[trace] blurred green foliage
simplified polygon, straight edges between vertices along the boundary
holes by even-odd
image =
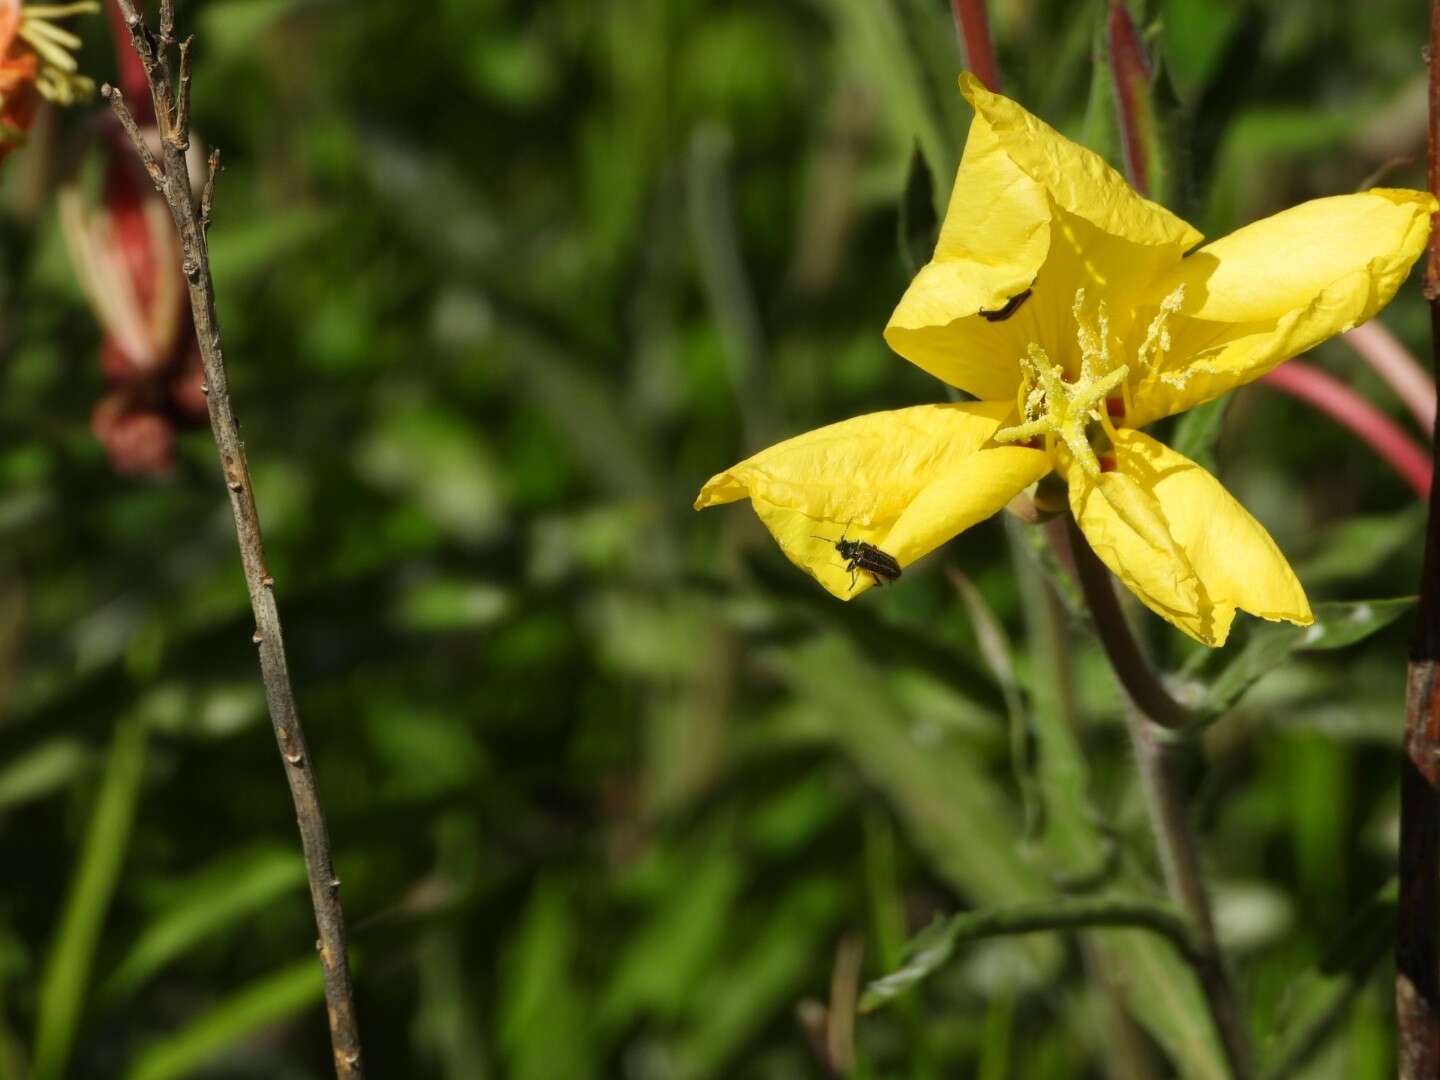
[[[906,940],[939,913],[1111,890],[1156,899],[1159,875],[1108,669],[1053,587],[1031,529],[992,520],[855,605],[836,604],[782,559],[743,508],[693,515],[689,503],[706,477],[773,439],[864,411],[937,400],[943,389],[885,350],[879,330],[932,237],[969,121],[953,85],[959,56],[943,0],[444,0],[424,6],[302,0],[192,0],[179,18],[200,35],[193,115],[226,159],[212,236],[223,327],[298,690],[328,809],[356,956],[363,1034],[373,1076],[548,1080],[822,1076],[835,1049],[859,1077],[1223,1076],[1192,980],[1171,947],[1142,930],[1036,935],[971,944],[890,1007],[861,1016],[847,1045],[845,941],[863,935],[863,981],[900,967]],[[247,604],[209,436],[187,434],[172,479],[117,478],[87,426],[100,386],[97,331],[71,275],[48,193],[100,110],[60,117],[6,164],[0,299],[0,1077],[323,1077],[329,1068],[312,928],[292,817],[257,683]],[[1189,793],[1262,1058],[1289,1076],[1366,1078],[1393,1074],[1389,982],[1375,947],[1331,953],[1357,917],[1383,940],[1394,839],[1406,613],[1403,604],[1334,607],[1343,650],[1250,621],[1223,655],[1205,656],[1150,618],[1151,646],[1182,687],[1234,704],[1196,752]],[[1165,0],[1146,10],[1179,157],[1178,209],[1212,235],[1300,200],[1372,183],[1421,185],[1423,21],[1411,3]],[[1407,489],[1348,436],[1261,387],[1186,421],[1181,437],[1272,531],[1319,602],[1406,596],[1417,579],[1422,519]],[[1109,151],[1110,105],[1092,62],[1102,4],[1003,0],[990,5],[1007,91],[1066,133]],[[1383,384],[1334,343],[1314,357],[1399,418]],[[1425,347],[1424,312],[1413,283],[1383,317],[1414,349]],[[101,19],[85,24],[85,71],[107,73],[111,48]]]

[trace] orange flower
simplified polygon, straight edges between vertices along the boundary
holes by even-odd
[[[99,12],[99,5],[91,0],[62,4],[22,4],[20,0],[0,0],[0,158],[23,141],[41,97],[67,105],[87,97],[95,89],[92,80],[78,74],[78,65],[73,53],[81,44],[79,37],[57,25],[56,20],[78,14]]]

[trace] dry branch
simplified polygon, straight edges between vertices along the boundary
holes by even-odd
[[[195,328],[202,357],[209,416],[231,505],[243,567],[256,625],[253,641],[257,645],[269,712],[296,811],[319,937],[317,947],[323,970],[328,1018],[337,1077],[354,1080],[364,1076],[339,892],[340,882],[333,869],[329,839],[304,734],[297,714],[271,576],[267,568],[250,473],[229,394],[217,318],[207,236],[220,157],[214,152],[198,208],[193,197],[188,165],[192,38],[179,45],[179,87],[172,75],[170,52],[175,45],[173,0],[161,0],[158,35],[147,26],[131,0],[117,0],[132,41],[145,69],[160,132],[158,160],[118,90],[106,85],[102,91],[171,212],[181,243],[183,273],[187,279]]]

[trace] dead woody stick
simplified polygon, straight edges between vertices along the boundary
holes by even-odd
[[[193,38],[178,44],[178,82],[173,74],[170,56],[175,47],[173,0],[161,0],[158,34],[147,26],[131,0],[117,0],[134,46],[142,62],[152,96],[160,135],[157,156],[117,90],[107,85],[102,90],[171,213],[181,242],[182,258],[203,365],[210,420],[230,498],[242,563],[256,624],[255,634],[268,708],[297,815],[319,937],[317,946],[323,971],[328,1018],[337,1077],[356,1080],[364,1075],[337,877],[334,872],[328,835],[304,735],[296,710],[271,577],[266,567],[262,537],[248,466],[229,394],[217,320],[207,238],[219,161],[218,151],[211,155],[209,172],[198,208],[194,202],[187,163]]]
[[[1440,678],[1440,516],[1440,484],[1432,484],[1420,595],[1420,621],[1409,663],[1401,783],[1396,992],[1399,1052],[1400,1080],[1437,1080],[1440,1076]],[[1440,56],[1440,0],[1432,0],[1430,15],[1429,68],[1428,187],[1432,193],[1440,192]],[[1435,369],[1440,372],[1440,234],[1432,230],[1424,291],[1430,306]],[[1437,441],[1433,455],[1440,461],[1440,445]]]

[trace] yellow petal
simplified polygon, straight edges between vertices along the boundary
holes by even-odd
[[[931,374],[982,399],[1012,400],[1019,382],[1018,359],[1024,348],[989,348],[947,331],[958,320],[979,323],[979,331],[993,324],[977,317],[977,311],[1001,311],[1008,300],[1033,285],[1050,245],[1050,206],[1042,186],[1024,174],[1003,150],[985,118],[977,114],[972,125],[932,260],[916,275],[890,319],[884,336],[893,349]]]
[[[960,75],[961,92],[992,129],[1003,150],[1026,175],[1041,185],[1058,207],[1094,225],[1106,233],[1140,245],[1185,250],[1204,238],[1193,227],[1160,205],[1142,197],[1097,154],[1069,140],[1010,99],[989,91],[970,73]]]
[[[789,558],[837,597],[850,598],[874,583],[867,573],[852,578],[834,544],[843,537],[874,544],[906,566],[973,524],[1001,509],[1013,496],[1049,470],[1048,454],[1022,447],[983,447],[993,433],[1010,415],[1010,404],[967,403],[924,406],[861,416],[789,439],[710,479],[696,499],[696,509],[746,498]]]
[[[987,91],[968,74],[960,85],[976,112],[935,254],[912,282],[888,324],[884,337],[894,350],[937,377],[984,400],[1013,399],[1019,384],[1018,360],[1030,342],[1072,342],[1071,309],[1078,288],[1128,298],[1202,238],[1198,232],[1165,209],[1140,197],[1097,155],[1063,137],[1010,100]],[[1122,337],[1128,329],[1131,304],[1111,304],[1112,329]],[[1007,320],[990,320],[979,314],[1003,312],[1007,302],[1029,288],[1032,294]],[[1056,363],[1068,362],[1057,351]]]
[[[1212,647],[1225,644],[1236,609],[1265,618],[1307,625],[1314,621],[1307,599],[1290,566],[1265,529],[1205,469],[1139,431],[1119,431],[1115,443],[1117,470],[1091,482],[1078,470],[1071,470],[1071,508],[1099,557],[1147,606],[1199,641]],[[1167,557],[1153,537],[1144,538],[1124,520],[1112,504],[1116,487],[1148,499],[1159,514],[1175,550]]]
[[[1313,200],[1246,227],[1198,250],[1153,286],[1149,301],[1154,304],[1183,284],[1185,292],[1180,310],[1170,323],[1172,346],[1158,370],[1136,387],[1135,412],[1126,422],[1137,427],[1210,399],[1262,375],[1277,364],[1372,317],[1390,300],[1425,247],[1436,202],[1427,192],[1377,188],[1369,192]]]

